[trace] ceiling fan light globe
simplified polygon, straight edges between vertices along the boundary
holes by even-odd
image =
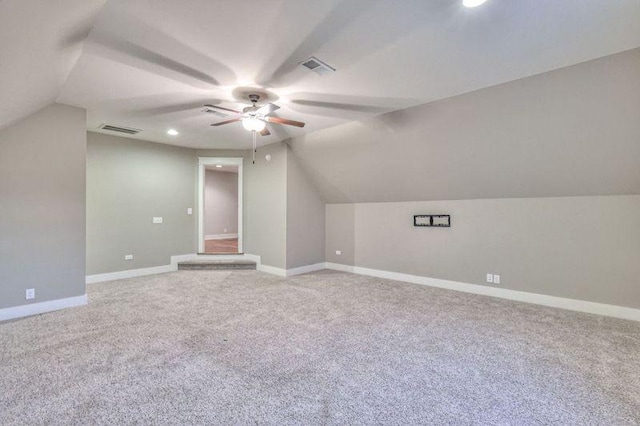
[[[266,123],[263,121],[259,119],[252,117],[248,117],[250,118],[245,118],[242,120],[242,124],[245,129],[249,131],[261,132],[266,127]]]

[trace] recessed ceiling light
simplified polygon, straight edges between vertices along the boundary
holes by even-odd
[[[476,7],[481,5],[487,1],[488,0],[463,0],[463,5],[470,8]]]
[[[223,166],[219,164],[218,164],[214,167],[218,168],[222,168]]]
[[[167,132],[167,134],[172,135],[170,136],[174,136],[178,135],[178,131],[174,129],[169,129]]]

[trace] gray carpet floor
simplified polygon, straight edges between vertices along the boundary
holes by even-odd
[[[254,271],[184,271],[167,274],[88,285],[89,305],[0,324],[0,425],[29,424],[455,424],[554,424],[625,425],[640,424],[640,323],[601,317],[332,271],[325,271],[284,279]]]

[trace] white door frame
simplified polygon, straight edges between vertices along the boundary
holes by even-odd
[[[243,158],[204,157],[199,157],[198,172],[198,252],[202,254],[205,250],[204,236],[204,197],[205,175],[205,166],[218,164],[223,165],[231,165],[238,166],[238,252],[243,253],[243,162]]]

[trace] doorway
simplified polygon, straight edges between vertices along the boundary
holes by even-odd
[[[202,254],[237,254],[242,253],[242,210],[243,158],[227,158],[199,157],[198,189],[199,199],[198,252]]]

